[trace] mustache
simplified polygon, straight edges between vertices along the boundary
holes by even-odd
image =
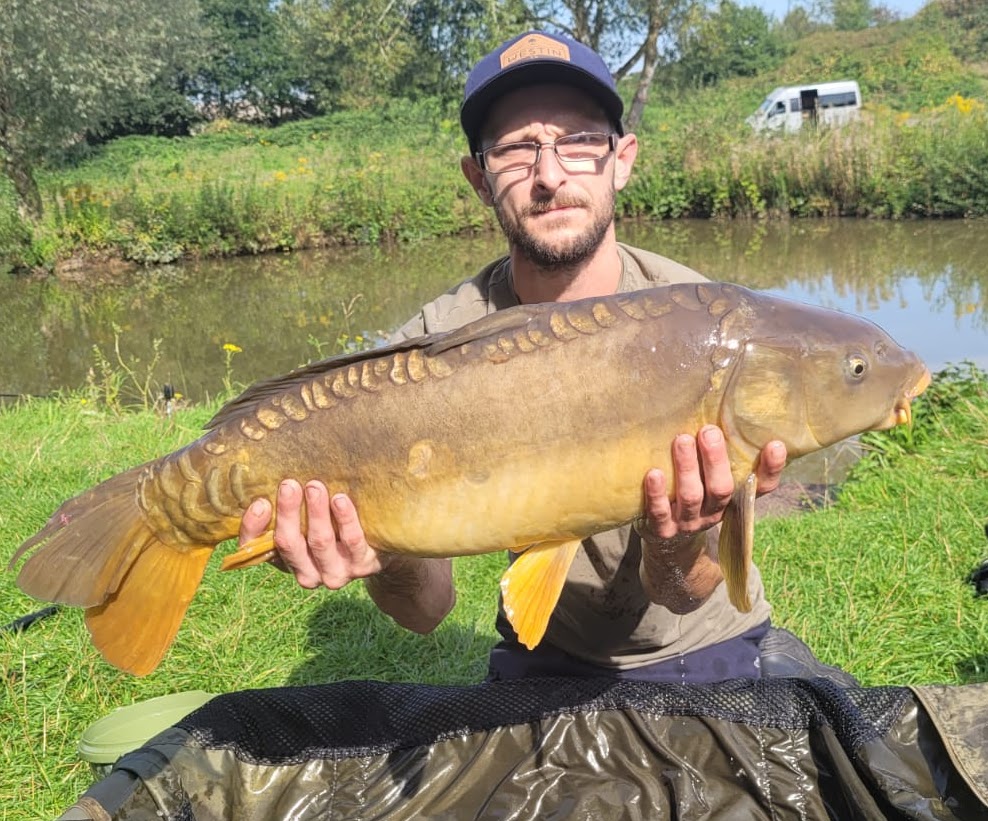
[[[572,207],[585,208],[589,208],[589,203],[585,198],[569,196],[560,196],[549,199],[536,201],[527,206],[523,212],[523,216],[529,216],[543,214],[558,208]]]

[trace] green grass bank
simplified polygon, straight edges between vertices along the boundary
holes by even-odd
[[[912,20],[861,32],[819,33],[800,40],[783,66],[767,75],[733,80],[705,89],[680,89],[658,77],[637,133],[642,146],[635,176],[618,201],[619,216],[628,219],[848,216],[889,218],[982,216],[988,213],[988,90],[984,65],[964,62],[951,49],[948,36]],[[285,251],[331,244],[400,241],[496,228],[491,212],[481,206],[458,170],[464,146],[455,111],[433,102],[396,101],[381,109],[346,112],[270,129],[218,120],[191,138],[126,137],[89,151],[78,151],[37,174],[46,209],[42,221],[32,224],[19,219],[10,188],[0,181],[0,271],[53,267],[87,255],[153,265],[186,257]],[[864,118],[853,127],[772,138],[754,136],[743,120],[777,84],[858,78],[865,102]]]
[[[90,644],[80,610],[62,610],[21,633],[0,632],[0,818],[19,821],[56,816],[88,786],[90,774],[74,749],[84,728],[116,707],[181,690],[222,691],[354,679],[472,684],[482,679],[494,633],[495,597],[505,558],[494,554],[455,560],[458,602],[452,614],[432,636],[417,636],[397,628],[376,611],[359,584],[337,592],[301,590],[289,577],[266,566],[223,575],[214,557],[172,649],[156,672],[139,680],[107,667]],[[988,375],[965,365],[946,369],[916,403],[912,429],[865,436],[869,451],[828,506],[803,515],[762,519],[756,530],[756,552],[777,622],[802,636],[823,660],[843,666],[868,686],[939,682],[955,684],[988,680],[988,600],[976,599],[965,577],[986,556],[984,488],[988,473]],[[112,474],[179,447],[197,436],[217,405],[188,408],[166,416],[152,409],[121,413],[82,393],[57,400],[36,400],[0,410],[6,446],[0,451],[0,544],[6,557],[41,525],[61,501]],[[21,594],[10,572],[0,575],[0,625],[44,606]]]

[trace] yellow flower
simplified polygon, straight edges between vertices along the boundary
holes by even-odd
[[[242,352],[242,348],[232,343],[225,343],[223,346],[223,350],[232,353],[237,353]]]

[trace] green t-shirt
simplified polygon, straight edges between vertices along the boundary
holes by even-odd
[[[647,600],[640,583],[641,543],[630,525],[587,538],[572,565],[563,592],[550,620],[543,642],[556,646],[575,657],[605,667],[628,669],[668,659],[739,635],[769,619],[770,609],[758,570],[754,567],[749,577],[749,593],[753,605],[750,613],[740,614],[728,601],[725,585],[719,584],[709,599],[696,610],[682,616]],[[499,310],[520,304],[512,285],[509,259],[505,256],[487,265],[477,276],[463,282],[425,306],[395,333],[395,340],[452,330]],[[707,281],[700,273],[659,255],[618,243],[622,269],[618,291],[623,292],[678,282]]]

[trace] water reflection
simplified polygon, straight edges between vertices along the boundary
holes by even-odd
[[[113,362],[117,341],[123,362],[144,378],[153,360],[155,340],[160,340],[160,358],[150,375],[153,384],[172,383],[185,395],[198,400],[221,390],[226,369],[223,345],[231,342],[244,350],[233,359],[233,381],[246,384],[334,352],[340,334],[387,332],[413,313],[417,307],[503,251],[503,240],[496,235],[431,241],[390,248],[359,248],[204,262],[105,277],[99,282],[79,283],[0,277],[0,394],[47,394],[56,389],[80,387],[96,367],[95,345]],[[988,227],[983,221],[898,223],[838,220],[777,223],[678,222],[619,226],[621,238],[680,260],[711,276],[868,316],[926,359],[932,369],[968,358],[988,368],[988,306],[984,297],[988,274]]]
[[[988,223],[983,221],[878,223],[860,220],[837,220],[778,223],[715,224],[711,222],[646,226],[641,233],[627,231],[628,240],[667,253],[714,278],[733,281],[787,297],[863,315],[885,328],[899,343],[918,352],[934,370],[966,358],[988,368]]]

